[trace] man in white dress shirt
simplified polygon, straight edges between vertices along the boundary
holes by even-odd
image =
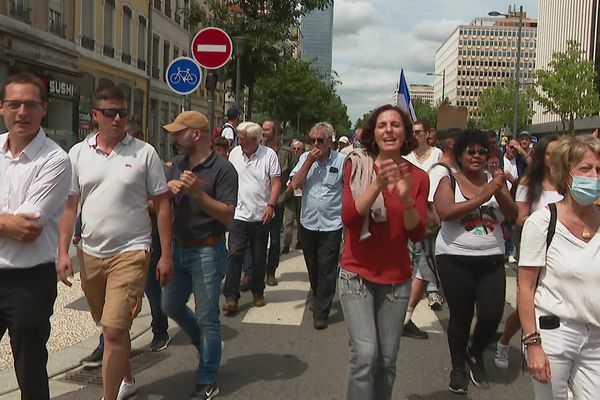
[[[48,357],[46,346],[50,333],[50,319],[57,293],[55,264],[58,239],[58,224],[70,186],[71,168],[68,156],[59,146],[47,137],[40,124],[47,111],[47,93],[43,82],[36,76],[29,74],[16,74],[7,79],[0,93],[0,110],[9,133],[0,134],[0,339],[8,329],[14,360],[14,367],[21,391],[21,399],[42,400],[50,399],[46,366]]]

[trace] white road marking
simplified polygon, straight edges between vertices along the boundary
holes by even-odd
[[[300,255],[281,262],[276,272],[276,276],[279,281],[278,285],[274,287],[266,287],[264,295],[267,304],[262,308],[251,307],[241,322],[260,324],[289,325],[301,326],[306,304],[306,300],[310,287],[308,279],[308,275],[302,255]]]
[[[204,44],[201,44],[197,45],[197,51],[200,52],[214,52],[225,53],[227,49],[226,45],[214,45]]]

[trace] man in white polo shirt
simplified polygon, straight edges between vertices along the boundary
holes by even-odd
[[[61,281],[70,286],[68,278],[73,272],[68,250],[74,227],[78,203],[81,199],[82,237],[81,283],[94,320],[101,325],[105,343],[102,367],[104,399],[125,399],[136,393],[137,388],[131,374],[129,360],[130,344],[129,331],[133,318],[140,312],[148,266],[151,241],[151,226],[148,210],[148,200],[154,200],[162,254],[156,269],[157,278],[163,287],[171,279],[173,269],[171,248],[172,232],[172,220],[165,174],[161,161],[152,146],[127,134],[125,129],[128,113],[126,97],[118,87],[107,87],[96,92],[92,114],[98,125],[98,133],[75,145],[69,153],[73,169],[72,184],[60,229],[59,259],[58,268]]]
[[[281,172],[277,155],[274,150],[259,143],[262,132],[261,126],[252,122],[244,122],[238,126],[238,135],[239,145],[230,152],[229,160],[237,171],[239,185],[237,203],[232,224],[229,227],[229,268],[227,272],[223,293],[226,299],[223,310],[227,316],[234,315],[237,311],[240,294],[239,289],[242,265],[246,249],[250,241],[253,263],[252,277],[250,288],[253,294],[253,305],[258,308],[265,305],[264,297],[267,242],[270,222],[274,216],[275,209],[281,186]]]
[[[9,133],[0,134],[0,340],[8,329],[14,360],[14,367],[21,391],[21,399],[48,400],[49,396],[48,380],[46,367],[48,356],[46,345],[51,329],[49,321],[57,294],[55,265],[58,236],[58,225],[70,183],[71,169],[67,154],[55,143],[47,137],[40,125],[48,107],[46,87],[39,78],[30,74],[17,74],[7,78],[0,93],[0,110]]]

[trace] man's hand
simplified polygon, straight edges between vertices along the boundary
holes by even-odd
[[[68,254],[63,256],[59,256],[57,263],[57,268],[60,281],[64,283],[66,286],[71,287],[72,285],[68,278],[73,278],[74,274],[73,270],[72,261]]]
[[[181,191],[185,189],[183,183],[179,180],[172,180],[168,182],[168,187],[170,194],[174,196],[181,192]]]
[[[160,286],[164,288],[173,277],[173,264],[172,257],[170,254],[168,257],[162,256],[161,257],[156,267],[156,279],[160,282]]]
[[[38,238],[42,231],[43,226],[34,222],[39,218],[39,213],[35,213],[31,214],[5,215],[0,224],[3,225],[4,236],[10,238],[19,242],[28,243],[32,242]]]
[[[322,153],[320,149],[316,147],[315,147],[308,153],[306,162],[307,161],[312,164],[313,163],[320,158]]]
[[[268,225],[274,216],[275,212],[274,207],[268,206],[264,210],[262,218],[263,225]]]
[[[186,170],[181,173],[179,181],[183,184],[183,189],[187,191],[191,194],[197,193],[202,190],[199,184],[197,176],[191,171]]]

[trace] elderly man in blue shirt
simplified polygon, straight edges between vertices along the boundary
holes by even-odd
[[[313,302],[314,329],[327,329],[329,314],[335,291],[337,270],[342,233],[341,209],[343,188],[343,167],[345,155],[331,149],[331,143],[334,132],[332,125],[325,122],[319,122],[310,130],[310,141],[313,146],[312,150],[301,155],[298,163],[291,173],[293,176],[291,185],[295,189],[302,189],[303,193],[301,204],[300,221],[300,228],[302,232],[302,246],[310,280]]]

